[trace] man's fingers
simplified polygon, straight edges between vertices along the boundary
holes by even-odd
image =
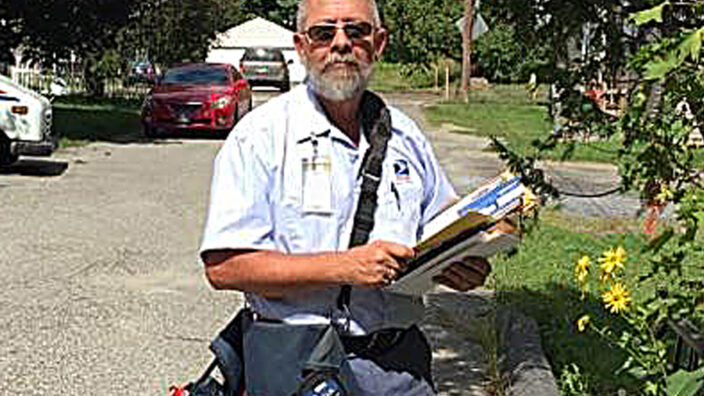
[[[393,270],[394,273],[402,271],[404,266],[400,261],[390,254],[382,249],[380,249],[379,252],[380,256],[377,258],[377,262],[387,269]]]
[[[463,264],[454,264],[449,267],[443,271],[443,275],[451,274],[463,280],[476,286],[483,284],[484,280],[486,277],[485,275],[474,270],[474,269]]]
[[[409,259],[414,257],[415,253],[413,249],[409,247],[399,244],[391,242],[383,241],[375,241],[374,243],[380,248],[392,256],[397,259]]]
[[[438,276],[433,279],[436,282],[457,290],[464,292],[482,285],[486,277],[487,276],[476,270],[472,267],[469,267],[462,263],[455,263],[447,268]],[[484,269],[488,272],[488,268]]]
[[[477,272],[485,277],[488,276],[491,271],[491,267],[489,263],[485,258],[479,257],[470,257],[465,260],[461,263],[466,267]]]
[[[436,276],[432,279],[435,282],[456,290],[463,291],[468,291],[472,286],[468,284],[460,279],[454,274],[447,274],[443,273],[442,275]]]
[[[432,278],[433,282],[446,286],[451,288],[456,289],[455,285],[448,279],[442,275],[439,275]]]
[[[465,291],[475,287],[478,285],[477,279],[473,276],[468,277],[462,272],[453,270],[453,266],[443,271],[442,275],[448,279],[454,284],[456,289],[463,291]]]

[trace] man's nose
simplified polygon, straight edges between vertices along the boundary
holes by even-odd
[[[346,53],[351,51],[352,47],[352,41],[348,37],[344,30],[340,28],[338,28],[331,44],[331,49],[339,53]]]

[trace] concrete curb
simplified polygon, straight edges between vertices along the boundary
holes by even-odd
[[[480,290],[467,293],[446,292],[439,290],[426,296],[426,318],[422,326],[433,346],[435,375],[440,395],[451,394],[474,396],[495,395],[522,396],[559,396],[559,391],[550,366],[543,352],[537,323],[514,309],[497,304],[494,291]]]
[[[560,394],[551,369],[543,350],[537,324],[534,320],[512,309],[499,310],[496,321],[499,339],[499,350],[500,361],[499,370],[506,383],[506,395],[513,396],[556,396]]]

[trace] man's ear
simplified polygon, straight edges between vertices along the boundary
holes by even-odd
[[[303,33],[294,33],[293,40],[294,38],[294,44],[299,57],[299,59],[304,59],[305,55],[306,39]]]
[[[389,37],[388,31],[383,27],[376,30],[374,34],[374,54],[375,60],[380,59],[388,43]]]

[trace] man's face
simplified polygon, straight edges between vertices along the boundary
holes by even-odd
[[[387,41],[387,32],[374,24],[373,11],[367,1],[353,0],[309,0],[309,9],[306,23],[303,29],[305,33],[298,33],[294,36],[296,47],[308,73],[309,81],[317,93],[330,100],[339,101],[352,99],[365,89],[372,74],[375,57],[381,55]]]

